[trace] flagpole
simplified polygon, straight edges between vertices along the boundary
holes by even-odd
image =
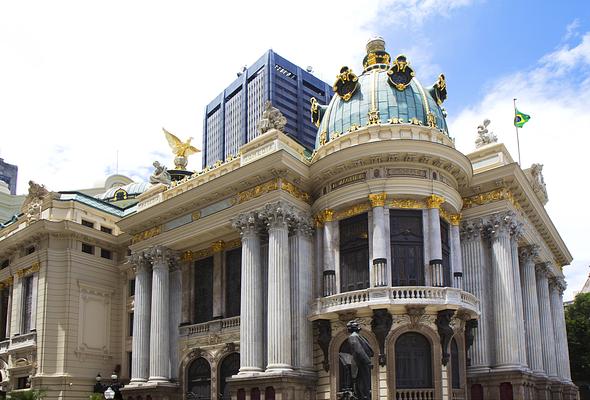
[[[520,151],[519,134],[518,126],[516,124],[514,119],[514,125],[515,125],[517,141],[518,155],[518,163],[520,167],[521,165],[521,155]],[[516,98],[513,99],[514,109],[514,113],[516,119],[516,109],[517,111],[516,104]]]

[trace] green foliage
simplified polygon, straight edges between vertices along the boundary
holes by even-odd
[[[89,400],[104,400],[104,396],[102,394],[98,393],[94,393],[89,396]]]
[[[41,400],[45,398],[46,392],[43,390],[30,389],[32,390],[21,390],[9,392],[7,396],[7,400]]]
[[[573,304],[569,305],[565,311],[571,371],[573,381],[587,380],[590,375],[590,293],[581,293],[576,296]]]

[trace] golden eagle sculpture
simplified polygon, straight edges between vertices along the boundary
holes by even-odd
[[[191,145],[191,140],[194,139],[190,136],[186,142],[181,141],[178,137],[173,134],[169,132],[164,128],[162,128],[172,152],[175,154],[174,165],[175,163],[175,169],[180,170],[185,170],[188,163],[187,157],[193,154],[200,152],[199,149]]]

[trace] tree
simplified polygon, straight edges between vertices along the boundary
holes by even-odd
[[[8,400],[40,400],[45,398],[45,390],[39,390],[31,389],[33,390],[13,391],[8,393]]]
[[[580,293],[575,298],[574,302],[566,308],[565,313],[569,350],[571,372],[573,381],[583,381],[590,377],[590,293]]]

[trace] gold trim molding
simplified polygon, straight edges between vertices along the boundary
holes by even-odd
[[[162,230],[162,226],[160,225],[151,228],[139,233],[133,235],[132,238],[132,244],[135,244],[161,234]]]
[[[211,249],[213,253],[218,253],[223,251],[225,247],[225,243],[223,240],[219,240],[214,242],[211,244]]]
[[[307,203],[310,203],[310,195],[300,189],[292,183],[288,181],[281,179],[280,184],[281,190],[285,191],[294,197]]]
[[[387,194],[385,193],[376,193],[374,194],[369,194],[368,197],[371,204],[371,207],[384,207],[385,205]]]
[[[336,220],[344,219],[347,218],[360,214],[367,212],[371,209],[370,205],[367,203],[359,203],[361,204],[354,205],[346,209],[339,211],[335,212]]]
[[[11,276],[0,282],[0,289],[2,289],[13,285],[14,281],[14,278]]]
[[[463,209],[466,209],[481,205],[483,205],[497,201],[506,200],[512,203],[516,208],[520,208],[520,206],[516,200],[514,196],[510,190],[506,188],[502,188],[494,190],[468,197],[463,197]]]
[[[440,209],[441,205],[443,204],[445,200],[444,197],[433,194],[429,196],[426,199],[427,208],[431,209],[435,208]]]
[[[279,179],[277,178],[266,182],[260,185],[254,186],[256,187],[237,193],[237,203],[239,204],[261,196],[265,194],[279,189]]]
[[[27,276],[31,274],[39,271],[41,266],[40,262],[34,262],[31,266],[20,270],[16,271],[16,275],[20,278]]]
[[[392,199],[390,206],[391,208],[406,209],[423,209],[427,208],[427,206],[426,202],[422,200],[410,199]]]

